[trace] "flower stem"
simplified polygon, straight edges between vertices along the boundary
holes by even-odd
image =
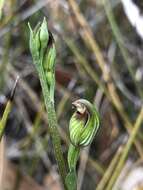
[[[49,95],[49,91],[47,87],[46,80],[46,79],[43,68],[42,64],[36,64],[36,67],[38,72],[41,85],[44,98],[45,105],[47,112],[49,127],[51,135],[53,145],[54,149],[55,156],[58,166],[61,177],[65,188],[66,190],[65,183],[66,169],[64,160],[61,145],[61,141],[59,135],[57,125],[58,127],[57,120],[54,106],[54,102],[52,102]]]
[[[69,169],[71,170],[72,169],[76,170],[76,165],[79,157],[80,149],[79,147],[76,147],[71,144],[70,143],[68,154],[68,161]]]
[[[68,161],[69,171],[67,176],[66,177],[66,181],[65,179],[67,190],[77,190],[77,182],[76,167],[79,156],[80,151],[80,147],[77,147],[73,145],[70,143],[69,149],[68,152]]]

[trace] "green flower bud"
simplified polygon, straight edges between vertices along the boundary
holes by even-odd
[[[28,24],[30,31],[30,39],[29,43],[30,49],[34,62],[39,59],[39,55],[40,43],[39,36],[40,30],[33,31],[29,23]]]
[[[56,50],[55,45],[53,41],[51,36],[50,35],[51,40],[51,44],[49,44],[49,49],[48,47],[44,57],[43,62],[44,71],[46,76],[48,87],[49,87],[50,95],[52,101],[54,100],[54,96],[55,82],[55,66],[56,54]]]
[[[49,39],[49,32],[48,31],[46,19],[44,18],[40,28],[40,36],[41,50],[41,51],[45,52],[44,51],[47,47],[47,46]]]
[[[88,101],[84,99],[80,99],[72,103],[75,106],[76,110],[72,116],[70,122],[69,127],[70,135],[70,139],[72,144],[77,147],[88,146],[92,141],[99,127],[99,116],[94,106]]]
[[[29,25],[30,33],[30,48],[34,63],[36,66],[37,70],[42,70],[43,75],[46,82],[47,87],[49,92],[50,98],[53,102],[54,101],[54,97],[55,81],[55,64],[56,54],[56,50],[53,37],[50,31],[48,31],[47,23],[45,18],[44,18],[42,23],[39,23],[34,30],[32,30],[30,24],[27,25]]]
[[[52,45],[49,49],[48,52],[46,52],[44,57],[43,64],[45,71],[49,72],[50,71],[54,72],[55,70],[55,66],[56,52],[55,46],[53,43]]]
[[[35,63],[39,62],[38,61],[38,60],[42,60],[46,49],[48,46],[49,37],[49,33],[48,31],[46,19],[44,18],[42,23],[40,23],[36,26],[34,30],[33,31],[29,23],[28,24],[30,31],[30,50]]]

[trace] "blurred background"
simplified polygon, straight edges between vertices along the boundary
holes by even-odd
[[[81,156],[78,165],[78,190],[112,190],[143,190],[143,124],[142,122],[143,116],[143,44],[142,40],[143,22],[143,16],[141,16],[143,8],[143,1],[95,0],[11,0],[4,2],[0,23],[0,115],[2,116],[7,100],[17,76],[20,76],[14,97],[12,109],[8,119],[5,131],[5,137],[0,145],[0,190],[62,190],[48,129],[48,120],[44,106],[39,80],[35,69],[33,65],[29,49],[29,36],[28,21],[33,27],[46,16],[49,29],[53,34],[55,40],[57,52],[56,69],[56,87],[55,102],[60,134],[62,139],[62,148],[66,160],[69,141],[68,123],[73,112],[71,103],[78,98],[84,98],[94,103],[100,114],[101,124],[99,132],[90,147],[88,147],[81,151]],[[134,9],[128,5],[132,2],[134,7],[138,9]],[[134,10],[138,10],[138,14],[134,14]],[[120,162],[119,170],[117,168]],[[113,177],[116,172],[116,178]]]

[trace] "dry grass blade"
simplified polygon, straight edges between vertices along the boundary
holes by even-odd
[[[123,147],[121,145],[117,151],[115,155],[111,161],[101,180],[98,184],[96,190],[103,190],[105,187],[111,176],[113,171],[114,171],[116,165],[120,157],[122,150]]]
[[[139,114],[138,115],[138,116],[135,123],[134,127],[126,145],[121,156],[117,166],[115,169],[115,170],[111,178],[107,187],[107,190],[111,190],[118,177],[119,176],[125,162],[131,148],[135,140],[137,133],[138,133],[142,123],[143,119],[143,107],[142,107]]]
[[[5,161],[5,148],[4,143],[4,139],[3,137],[0,143],[0,189],[3,189],[4,173]]]

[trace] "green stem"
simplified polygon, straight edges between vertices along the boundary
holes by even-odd
[[[71,144],[70,143],[68,154],[68,161],[69,169],[72,170],[72,169],[76,170],[76,165],[79,157],[80,149],[79,147],[76,147]]]
[[[66,184],[67,190],[77,190],[77,181],[76,168],[77,162],[79,157],[80,149],[79,147],[76,147],[71,144],[70,144],[68,152],[68,161],[69,171],[67,176],[66,177]]]
[[[66,170],[61,145],[61,141],[59,135],[57,125],[58,127],[57,120],[54,105],[54,103],[50,100],[49,91],[47,85],[45,76],[42,64],[40,62],[39,64],[35,64],[38,71],[40,81],[44,98],[46,110],[47,110],[48,122],[50,130],[52,141],[54,149],[54,151],[58,166],[60,174],[62,178],[63,183],[66,190],[65,183]]]

